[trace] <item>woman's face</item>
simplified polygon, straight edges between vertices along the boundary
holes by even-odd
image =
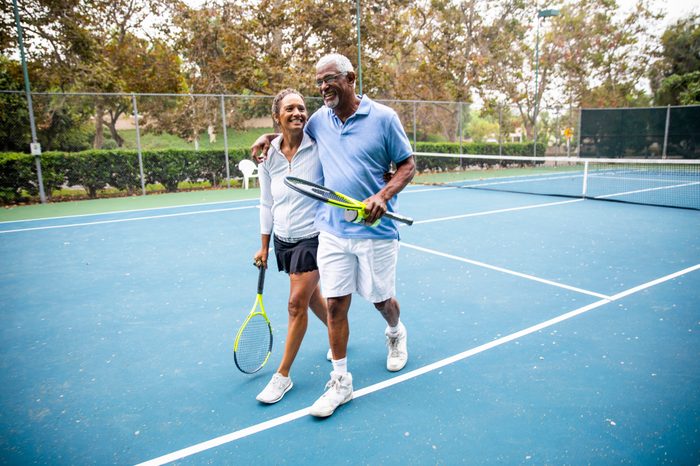
[[[307,120],[308,116],[303,98],[296,94],[292,93],[285,96],[280,103],[279,118],[279,125],[283,132],[303,130],[305,124]]]

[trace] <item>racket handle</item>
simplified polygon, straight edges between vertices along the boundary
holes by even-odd
[[[385,216],[394,220],[404,223],[408,225],[412,225],[414,221],[412,218],[401,215],[397,213],[386,211]]]
[[[258,294],[262,294],[263,290],[265,273],[265,267],[261,265],[260,267],[259,265],[259,273],[257,291]]]
[[[347,209],[344,215],[345,220],[349,222],[359,223],[363,222],[364,218],[359,211]],[[414,221],[413,219],[399,214],[388,211],[383,215],[394,220],[404,223],[408,225],[412,225]],[[378,225],[379,221],[377,221],[373,226]]]

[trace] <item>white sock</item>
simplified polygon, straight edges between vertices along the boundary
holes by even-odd
[[[393,337],[395,337],[399,334],[400,328],[400,319],[399,319],[396,326],[392,327],[393,326],[388,326],[388,334]]]
[[[333,367],[333,371],[339,374],[345,374],[348,372],[347,369],[347,357],[337,360],[333,359],[332,362]]]

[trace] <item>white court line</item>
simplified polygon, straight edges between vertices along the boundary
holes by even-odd
[[[32,222],[76,218],[95,216],[103,216],[117,214],[131,213],[156,210],[163,210],[183,208],[225,204],[231,203],[255,201],[259,200],[259,198],[252,198],[248,199],[242,199],[193,204],[184,204],[172,206],[154,207],[150,207],[138,209],[122,210],[71,215],[39,218],[25,219],[4,221],[0,221],[0,225],[15,223]]]
[[[504,268],[465,258],[414,245],[403,242],[400,242],[401,247],[405,247],[427,253],[467,263],[518,277],[573,291],[584,294],[604,299],[609,299],[610,297],[606,295],[564,284]]]
[[[116,219],[100,221],[48,226],[24,228],[10,230],[0,231],[1,234],[30,231],[44,230],[77,227],[115,223],[128,222],[155,219],[203,214],[258,208],[258,204],[254,206],[234,207],[230,208],[216,209],[168,214],[122,219]]]
[[[409,380],[465,359],[552,326],[638,292],[700,269],[700,263],[679,271],[665,276],[619,293],[513,333],[452,356],[361,389],[354,391],[353,395],[355,399]],[[309,415],[309,406],[279,417],[182,449],[141,463],[137,466],[150,466],[161,465],[205,451],[278,426]]]
[[[444,221],[472,217],[501,213],[525,210],[566,204],[571,203],[580,202],[585,199],[576,199],[561,201],[539,204],[529,205],[518,207],[500,209],[466,214],[422,220],[414,221],[414,225]]]

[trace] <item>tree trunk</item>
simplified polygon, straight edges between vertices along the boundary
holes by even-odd
[[[104,108],[102,103],[97,103],[95,110],[95,134],[93,142],[93,149],[102,149],[104,141],[103,126],[103,122]]]
[[[116,143],[119,148],[123,147],[124,142],[124,138],[119,135],[116,129],[116,119],[111,119],[108,125],[111,135],[113,139]]]

